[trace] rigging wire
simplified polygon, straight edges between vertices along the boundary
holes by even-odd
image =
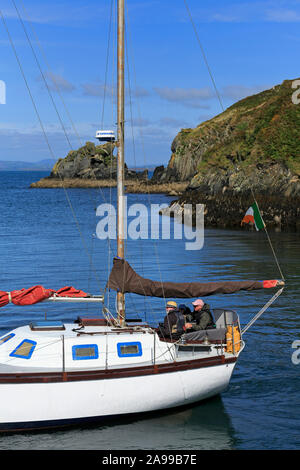
[[[262,216],[256,199],[253,190],[251,186],[251,191],[253,199],[256,204],[260,214],[261,218],[263,222],[265,232],[267,237],[276,263],[281,277],[284,282],[285,280],[285,279],[282,271],[276,254],[272,243],[270,237],[265,223]]]
[[[51,68],[47,59],[46,54],[36,32],[31,21],[28,19],[29,17],[28,13],[25,8],[23,1],[19,0],[22,6],[24,12],[27,17],[27,22],[29,25],[42,55],[45,63],[51,76],[51,80],[55,86],[56,90],[63,105],[65,111],[70,121],[73,130],[78,140],[79,145],[83,148],[83,152],[87,157],[87,153],[85,149],[81,138],[75,125],[67,106],[60,89],[59,83],[57,81],[54,74],[51,72]],[[100,184],[99,183],[98,188],[101,193],[104,203],[106,200],[104,193]],[[96,181],[97,179],[93,167],[92,169],[94,175]],[[72,147],[70,146],[70,147],[72,151]]]
[[[36,112],[48,146],[50,151],[54,158],[55,158],[47,136],[45,129],[42,123],[34,100],[27,81],[16,51],[12,41],[2,13],[1,11],[1,17],[10,40],[13,49],[16,57],[28,91]],[[71,148],[72,148],[71,144],[67,135],[65,127],[61,119],[51,93],[45,77],[39,64],[38,60],[31,43],[23,22],[21,18],[15,3],[14,0],[12,0],[15,7],[31,48],[44,81],[59,119],[67,140]],[[218,95],[219,100],[223,110],[223,106],[217,89],[207,61],[206,57],[203,50],[204,59],[207,65],[216,91]],[[265,226],[265,230],[275,258],[280,272],[282,276],[282,280],[284,278],[281,270],[274,250],[269,236]],[[103,124],[104,108],[105,96],[106,92],[107,70],[106,70],[103,105],[102,112],[102,122]],[[71,208],[75,222],[78,224],[78,221],[70,200],[67,195],[67,199]],[[130,99],[131,97],[131,87],[129,84],[130,92]],[[150,194],[148,190],[149,203],[150,201]],[[132,114],[132,109],[131,111],[131,119],[133,123]],[[160,270],[160,265],[158,260],[159,272]],[[203,51],[201,43],[199,42],[200,46]],[[197,30],[195,30],[195,31],[197,35]],[[81,233],[80,227],[79,232]],[[185,1],[187,7],[187,2]],[[189,14],[190,12],[188,8]],[[108,49],[109,51],[109,44]],[[108,56],[107,61],[108,63]],[[144,156],[145,158],[145,151]],[[112,7],[112,1],[111,6]],[[136,80],[136,74],[135,77]]]
[[[209,64],[197,30],[191,11],[188,5],[187,0],[183,0],[190,20],[197,40],[202,53],[203,57],[205,63],[213,85],[216,94],[223,112],[225,111],[222,101],[221,96],[219,92]],[[267,238],[277,266],[281,277],[284,282],[284,277],[277,257],[265,223],[264,224],[264,228]],[[254,201],[258,205],[254,195],[253,189],[251,187],[251,191]]]
[[[110,19],[109,36],[112,31],[113,40],[112,47],[112,67],[111,90],[111,120],[112,126],[114,123],[114,87],[115,65],[115,53],[114,55],[115,48],[116,25],[117,10],[116,9],[116,1],[111,0],[111,14]],[[111,268],[111,262],[112,244],[108,233],[108,251],[107,255],[108,259],[107,264],[107,278],[108,280]],[[111,147],[110,164],[110,180],[112,180],[113,154],[113,150]],[[110,186],[109,193],[109,199],[110,203],[109,207],[111,210],[112,204],[112,186]],[[109,45],[107,49],[107,55],[106,66],[108,69],[109,55]],[[107,305],[109,309],[110,303],[110,296],[108,290],[107,295]],[[103,105],[102,124],[103,126],[104,110],[104,102]],[[110,221],[112,217],[111,212],[109,212]],[[115,25],[115,28],[112,30],[112,25]],[[102,99],[105,100],[106,93]],[[108,41],[110,45],[110,37]],[[107,77],[107,69],[105,75]],[[105,88],[106,90],[106,83]]]
[[[100,122],[101,126],[100,129],[103,129],[104,118],[105,108],[106,94],[108,86],[107,84],[108,80],[109,57],[110,53],[111,36],[113,20],[114,8],[114,0],[111,0],[110,7],[110,15],[108,35],[107,44],[106,54],[105,71],[105,76],[103,92],[102,109],[101,118]],[[110,261],[111,251],[110,240],[108,236],[108,261],[107,265],[108,269],[108,276],[110,269]],[[110,179],[112,179],[112,167],[113,151],[113,147],[111,144],[110,161]],[[92,238],[92,253],[94,249],[95,240],[95,236],[93,233]],[[111,205],[111,191],[112,189],[110,185],[110,207]],[[90,285],[91,277],[89,273],[89,279],[88,283]],[[109,309],[109,297],[108,295],[107,305]],[[113,112],[112,114],[112,123],[113,121]],[[107,292],[105,288],[104,293]],[[98,188],[101,188],[100,184]],[[105,197],[103,197],[103,198],[105,202]],[[95,173],[94,171],[94,176],[96,176]]]
[[[116,3],[112,0],[111,0],[110,17],[110,22],[107,48],[106,67],[105,75],[104,94],[102,109],[101,126],[103,126],[105,101],[107,86],[108,64],[109,59],[110,43],[110,39],[112,26],[112,22],[113,6]],[[65,134],[71,149],[72,147],[65,130],[52,96],[44,75],[39,64],[38,59],[33,49],[32,44],[30,44],[41,74],[46,85],[46,87],[50,96],[59,118]],[[65,109],[71,122],[73,129],[77,136],[79,140],[80,145],[82,145],[79,135],[66,106],[66,104],[60,92],[59,86],[55,79],[55,76],[53,74],[52,80],[54,83],[58,92]],[[45,54],[36,33],[31,24],[31,28],[35,35],[37,42],[42,53],[46,64],[50,71],[50,67]],[[93,270],[92,267],[93,264],[92,259],[94,248],[94,240],[95,236],[92,233],[92,245],[90,257],[90,271]],[[109,274],[111,251],[111,243],[108,238],[108,274]],[[112,180],[112,172],[113,148],[111,148],[110,163],[110,176]],[[112,81],[112,122],[113,120],[113,100],[114,90],[113,79]],[[99,183],[98,189],[101,191],[103,199],[106,203],[106,199]],[[29,43],[30,41],[28,34],[26,33],[24,23],[23,28],[27,37]],[[110,186],[110,205],[112,198],[112,189]],[[93,169],[95,179],[98,180]],[[90,286],[90,275],[88,283]],[[23,6],[23,10],[26,12],[24,5]],[[18,14],[20,21],[21,21],[20,15]],[[15,3],[13,2],[16,9],[17,10]],[[109,295],[108,297],[108,304],[109,302]],[[84,152],[85,154],[85,150],[83,147]]]
[[[158,251],[157,243],[154,239],[153,247],[154,245],[154,250],[156,263],[158,270],[161,284],[163,293],[163,297],[166,307],[166,299],[164,294],[164,290],[161,270]],[[127,18],[127,36],[127,46],[129,42],[130,50],[134,50],[132,46],[133,42],[130,26],[128,7],[126,0],[125,3],[125,10]],[[141,143],[142,151],[144,162],[145,168],[147,164],[146,159],[146,155],[144,143],[144,138],[142,128],[140,128],[139,131],[141,139]],[[138,89],[137,84],[137,78],[134,55],[132,51],[131,56],[132,64],[134,80],[134,85],[136,90]],[[138,115],[139,122],[142,122],[141,108],[140,104],[140,100],[138,94],[136,94]],[[148,178],[146,181],[146,194],[148,199],[149,207],[151,206],[151,198],[149,189]],[[148,305],[150,305],[150,310],[154,318],[156,315],[153,309],[150,301],[148,301]],[[144,296],[144,301],[148,300],[146,296]],[[142,263],[142,271],[144,269]],[[130,87],[131,90],[131,84]]]
[[[206,55],[202,44],[194,21],[192,16],[191,11],[188,5],[187,0],[184,0],[188,15],[192,25],[197,40],[203,57],[205,63],[209,74],[216,94],[219,102],[222,109],[222,111],[224,111],[224,107],[222,101],[221,96],[216,85],[216,83],[209,65],[208,60]]]
[[[20,5],[21,4],[23,11],[27,17],[27,22],[31,30],[31,31],[35,37],[35,39],[45,63],[49,71],[50,74],[51,72],[51,68],[42,45],[37,34],[35,29],[32,23],[29,19],[29,16],[27,11],[23,2],[23,0],[19,0]],[[55,86],[57,92],[63,105],[65,111],[67,115],[75,134],[77,137],[80,144],[81,145],[83,144],[82,143],[78,132],[75,126],[74,122],[70,113],[67,106],[60,89],[59,84],[56,79],[54,74],[51,75],[51,80]]]
[[[242,330],[241,332],[242,336],[254,323],[270,306],[281,294],[283,292],[284,288],[279,289],[274,295],[265,305],[249,322]]]
[[[132,145],[133,151],[133,155],[135,170],[137,170],[136,153],[136,149],[134,131],[133,107],[132,104],[132,91],[130,71],[130,66],[128,46],[127,29],[125,25],[125,50],[126,54],[127,72],[128,85],[129,99],[130,117],[131,123]],[[140,256],[142,272],[144,276],[143,255],[143,244],[139,242]],[[146,296],[144,296],[145,321],[146,319]],[[125,249],[127,249],[127,240],[125,244]]]
[[[142,152],[144,160],[144,164],[146,167],[147,162],[146,161],[146,155],[144,143],[144,138],[142,128],[141,130],[141,127],[139,131],[141,136]],[[126,6],[127,19],[128,31],[128,36],[130,44],[134,44],[133,43],[130,27],[128,8],[127,2],[125,2]],[[156,260],[160,275],[162,287],[163,290],[163,285],[162,281],[161,274],[159,259],[157,251],[157,244],[154,240],[154,245],[156,256]],[[133,54],[132,53],[132,58],[134,78],[135,87],[137,90],[137,77],[135,63]],[[141,110],[139,97],[137,94],[138,114],[139,122],[142,122]],[[148,180],[146,180],[146,189],[147,189],[146,193],[148,197],[149,206],[151,203],[151,199],[149,187]],[[165,300],[165,295],[164,298]]]
[[[102,109],[101,122],[101,129],[103,129],[104,116],[105,104],[106,95],[107,83],[108,70],[109,58],[110,47],[111,35],[112,27],[113,13],[114,0],[111,0],[110,11],[110,16],[109,27],[108,36],[107,47],[106,58],[105,73],[105,77],[104,84]]]
[[[51,75],[51,79],[55,87],[70,122],[73,130],[78,140],[79,144],[83,149],[85,156],[87,156],[82,140],[75,125],[67,106],[60,89],[59,83],[57,81],[54,74],[51,72],[51,68],[47,59],[46,54],[36,32],[31,21],[30,22],[28,13],[25,8],[23,1],[19,0],[20,3],[24,12],[27,17],[27,23],[29,24],[31,31],[35,37],[35,39],[42,55],[45,63],[48,70]],[[101,193],[103,200],[106,202],[105,196],[101,186],[99,183],[98,188]],[[96,181],[97,179],[93,168],[92,170],[94,174]]]
[[[5,19],[2,10],[0,10],[0,15],[9,40],[11,46],[16,59],[31,101],[38,119],[44,138],[52,158],[56,161],[57,159],[54,154],[53,150],[51,146],[44,126],[39,112],[34,98],[32,93],[23,68],[10,33]],[[65,195],[73,217],[77,227],[84,248],[92,264],[90,256],[89,250],[88,250],[76,215],[71,201],[67,191],[63,183],[63,179],[59,172],[58,172]],[[100,280],[94,268],[93,269],[94,273],[99,283],[99,289],[103,292],[100,284]]]
[[[82,149],[87,158],[87,153],[70,113],[67,106],[60,89],[59,84],[56,79],[54,74],[51,73],[51,68],[45,52],[31,21],[29,20],[29,16],[27,11],[22,0],[19,0],[26,17],[27,17],[27,21],[34,36],[42,56],[51,76],[51,79],[55,86],[55,88],[63,105],[65,111],[68,117],[75,135],[78,139],[79,145]],[[95,240],[95,236],[96,235],[92,234],[91,241],[91,253],[90,258],[92,261],[93,257]],[[88,290],[90,287],[91,278],[91,274],[93,271],[91,262],[89,262],[89,269]],[[103,201],[106,202],[106,201],[104,192],[99,182],[98,189],[101,194]],[[103,105],[102,116],[102,123],[103,121],[104,110],[105,94],[107,85],[105,80],[104,93]],[[109,44],[108,42],[107,51],[107,56],[106,67],[108,67],[108,62]],[[96,180],[98,179],[93,168],[92,169],[93,173]],[[111,149],[111,158],[112,160],[113,149]],[[113,0],[111,0],[111,7],[112,9]],[[96,204],[96,195],[95,197],[95,206]],[[111,18],[110,20],[110,28],[111,26]],[[89,307],[87,304],[87,311]],[[107,72],[105,76],[107,77]],[[70,144],[71,150],[72,148]]]
[[[18,9],[16,5],[15,0],[11,0],[15,8],[16,12],[27,40],[33,55],[38,68],[41,75],[49,96],[56,113],[65,136],[68,143],[71,149],[72,151],[73,149],[65,127],[55,102],[54,100],[47,81],[43,72],[36,54],[24,23],[22,19]]]

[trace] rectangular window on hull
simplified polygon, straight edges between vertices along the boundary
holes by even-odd
[[[11,338],[15,336],[16,335],[12,333],[12,334],[7,335],[4,337],[0,339],[0,345],[6,342],[11,339]]]
[[[118,356],[121,357],[133,357],[142,356],[142,346],[140,342],[130,342],[126,343],[119,343],[117,344],[118,352]]]
[[[82,360],[97,359],[99,356],[98,351],[98,347],[95,343],[91,345],[78,345],[72,346],[72,354],[73,360]]]
[[[14,351],[10,353],[10,357],[14,357],[26,359],[30,359],[32,355],[37,343],[35,341],[27,340],[23,340],[17,347]]]

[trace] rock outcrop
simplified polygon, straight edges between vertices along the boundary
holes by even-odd
[[[262,163],[265,169],[265,164],[282,163],[290,170],[292,174],[300,175],[300,105],[293,104],[292,97],[294,90],[292,86],[293,80],[286,80],[281,84],[263,92],[244,99],[236,103],[219,115],[208,121],[202,123],[194,129],[182,129],[172,142],[171,148],[172,154],[166,169],[160,169],[160,181],[188,181],[200,179],[210,171],[231,172],[241,169],[251,172],[251,167],[255,172]]]
[[[214,118],[201,124],[194,129],[182,129],[175,138],[171,146],[172,154],[167,168],[159,167],[154,173],[157,182],[180,181],[189,181],[187,189],[177,202],[181,207],[185,203],[201,203],[206,205],[206,224],[211,226],[234,227],[240,223],[240,217],[253,201],[253,194],[260,203],[260,207],[271,226],[273,225],[281,228],[299,228],[300,176],[300,104],[295,104],[292,99],[294,91],[291,80],[286,80],[281,84],[263,92],[241,100]]]
[[[100,184],[113,186],[112,182],[117,180],[117,160],[114,154],[116,144],[112,143],[107,143],[103,145],[97,145],[87,141],[85,145],[77,150],[71,150],[65,158],[60,158],[55,164],[49,176],[37,182],[31,184],[31,188],[51,188],[60,187],[62,179],[68,187],[96,187]],[[125,165],[125,180],[141,182],[148,180],[148,170],[138,172],[130,169]]]
[[[91,142],[87,142],[85,145],[77,150],[71,150],[65,158],[60,158],[55,164],[49,177],[50,178],[58,178],[69,179],[73,178],[94,179],[104,179],[115,178],[116,174],[116,160],[113,154],[115,145],[110,143],[96,146]]]

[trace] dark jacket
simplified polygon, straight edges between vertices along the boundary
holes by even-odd
[[[185,322],[188,323],[194,320],[192,318],[192,313],[190,309],[190,308],[185,305],[183,307],[179,306],[180,313],[181,311],[185,318]]]
[[[193,328],[188,331],[206,330],[205,329],[215,328],[215,325],[212,313],[211,313],[209,304],[205,303],[201,310],[192,312],[193,320],[191,321],[195,324],[193,324]]]
[[[173,309],[165,316],[163,326],[160,327],[160,331],[163,336],[171,337],[176,338],[180,336],[184,331],[183,328],[185,321],[184,317],[182,313],[179,309]]]

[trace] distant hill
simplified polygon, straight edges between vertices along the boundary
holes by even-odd
[[[51,159],[45,159],[37,162],[11,161],[1,161],[0,159],[0,171],[48,171],[52,169],[53,165],[53,160]]]

